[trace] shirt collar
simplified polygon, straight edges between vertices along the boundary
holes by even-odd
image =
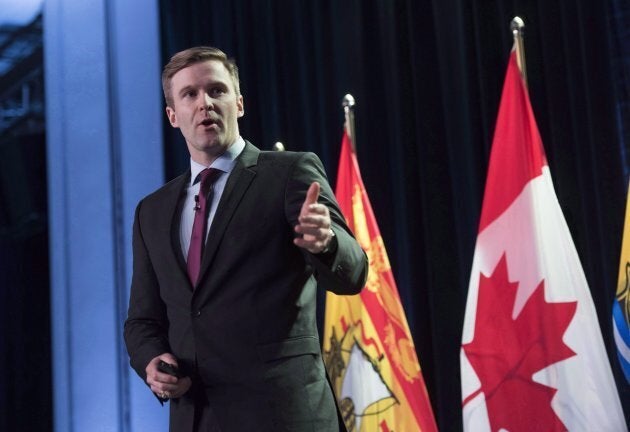
[[[191,176],[190,185],[192,186],[200,172],[207,168],[214,168],[227,173],[231,172],[235,164],[236,159],[245,148],[245,142],[243,138],[239,136],[239,138],[231,145],[216,159],[213,162],[210,166],[205,166],[196,162],[191,157],[190,162]]]

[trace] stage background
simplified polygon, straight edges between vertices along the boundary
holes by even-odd
[[[233,1],[182,0],[175,3],[161,0],[162,55],[165,62],[172,53],[190,46],[203,44],[220,47],[238,61],[246,113],[240,124],[242,135],[263,149],[270,149],[275,141],[282,141],[288,149],[313,151],[323,159],[332,185],[335,181],[343,122],[341,99],[346,92],[355,96],[358,158],[366,188],[372,202],[412,332],[439,427],[448,431],[461,429],[459,353],[464,309],[492,138],[512,37],[508,24],[516,14],[526,22],[525,47],[530,94],[558,196],[589,283],[624,407],[630,407],[630,390],[619,375],[611,328],[611,306],[615,291],[628,176],[628,116],[628,30],[621,24],[629,21],[630,7],[622,2],[564,1],[415,1],[411,0]],[[188,159],[182,139],[165,121],[165,172],[169,179],[187,168]]]

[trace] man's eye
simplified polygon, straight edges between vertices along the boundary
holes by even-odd
[[[191,97],[191,98],[196,96],[196,92],[194,91],[188,91],[184,93],[184,97]]]
[[[210,92],[212,96],[217,96],[221,95],[225,93],[225,90],[221,88],[212,88]]]

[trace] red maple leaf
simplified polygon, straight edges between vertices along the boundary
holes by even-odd
[[[563,343],[562,337],[575,313],[578,302],[549,303],[544,300],[544,279],[536,288],[517,317],[513,320],[512,315],[518,284],[508,281],[506,258],[504,254],[489,279],[481,273],[480,278],[474,341],[462,346],[481,383],[481,388],[466,399],[464,405],[480,393],[484,392],[491,430],[496,431],[502,428],[511,432],[530,431],[558,431],[567,429],[550,406],[557,389],[532,381],[533,374],[550,365],[576,355],[573,351]]]

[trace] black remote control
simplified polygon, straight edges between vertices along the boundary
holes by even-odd
[[[161,360],[158,365],[158,371],[174,376],[178,378],[182,378],[184,376],[178,368],[174,365],[168,363]]]

